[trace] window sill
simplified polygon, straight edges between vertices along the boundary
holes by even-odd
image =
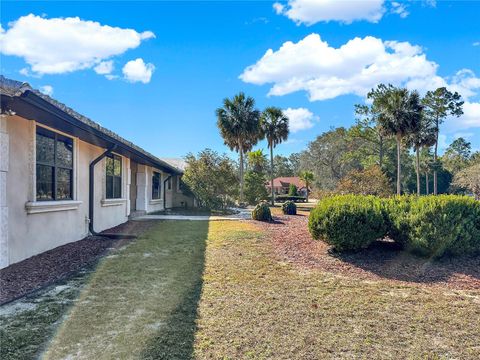
[[[102,199],[101,202],[101,206],[103,207],[114,206],[118,206],[126,204],[127,199],[118,198],[120,199]]]
[[[60,211],[77,210],[82,203],[82,201],[68,200],[61,201],[42,201],[28,202],[25,204],[25,208],[28,214],[43,213]]]
[[[150,205],[154,205],[161,204],[163,203],[163,199],[151,199],[149,202]]]

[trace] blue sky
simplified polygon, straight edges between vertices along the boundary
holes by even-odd
[[[33,86],[53,93],[53,97],[160,157],[177,157],[209,147],[222,152],[227,151],[216,127],[215,110],[225,98],[242,91],[255,98],[259,109],[278,105],[294,117],[294,130],[287,142],[278,146],[275,152],[285,154],[300,151],[319,134],[333,126],[348,126],[354,122],[353,105],[364,101],[364,94],[377,80],[417,88],[421,92],[439,85],[446,85],[461,92],[467,102],[465,117],[447,120],[442,133],[441,146],[450,143],[455,137],[463,136],[480,150],[480,1],[427,1],[385,2],[381,0],[349,2],[291,0],[275,4],[269,1],[217,2],[103,2],[41,2],[1,1],[1,73],[7,77],[29,82]]]

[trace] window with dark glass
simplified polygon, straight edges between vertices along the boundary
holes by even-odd
[[[161,178],[160,173],[156,172],[153,172],[152,179],[152,199],[160,199],[161,197]]]
[[[121,193],[122,181],[122,168],[121,157],[116,155],[111,155],[106,157],[106,199],[116,199],[121,198],[122,192]]]
[[[170,176],[167,181],[167,186],[168,190],[171,190],[172,188],[172,177]]]
[[[53,200],[71,200],[73,191],[73,140],[70,138],[38,126],[36,132],[36,197],[38,201]]]

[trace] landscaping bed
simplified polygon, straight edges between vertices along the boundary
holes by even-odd
[[[359,252],[352,252],[338,253],[332,250],[330,246],[321,241],[313,240],[308,230],[308,216],[303,215],[291,216],[276,215],[274,223],[257,223],[260,227],[270,235],[268,239],[274,246],[274,251],[279,257],[304,267],[320,269],[333,273],[368,280],[374,280],[385,279],[389,281],[414,283],[429,286],[442,286],[454,289],[480,289],[480,256],[469,256],[447,257],[436,260],[421,258],[402,251],[395,243],[387,241],[376,242],[366,249]],[[278,210],[274,213],[279,214]]]

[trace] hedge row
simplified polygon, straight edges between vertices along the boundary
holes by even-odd
[[[281,195],[277,195],[275,198],[275,201],[278,202],[290,201],[299,202],[304,202],[306,201],[306,197],[302,196]]]
[[[388,237],[398,243],[407,250],[427,257],[440,257],[444,255],[455,255],[480,253],[480,202],[468,197],[448,195],[419,197],[411,196],[405,196],[386,199],[372,196],[352,195],[344,195],[330,197],[322,200],[310,214],[309,223],[309,229],[314,239],[321,239],[335,247],[338,251],[353,250],[359,250],[367,247],[374,241]]]

